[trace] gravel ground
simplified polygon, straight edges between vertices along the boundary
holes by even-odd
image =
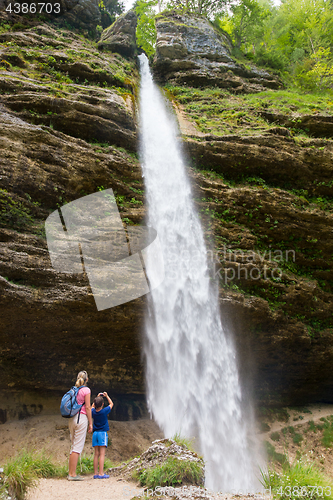
[[[85,476],[84,481],[69,481],[66,479],[41,479],[36,488],[31,489],[27,496],[27,500],[58,500],[70,498],[72,500],[90,500],[94,498],[98,500],[128,500],[143,493],[143,488],[138,488],[135,483],[131,483],[118,478],[102,479],[104,480],[95,479],[91,476]]]

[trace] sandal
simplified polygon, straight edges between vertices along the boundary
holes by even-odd
[[[80,481],[84,480],[84,478],[78,475],[76,476],[72,476],[68,475],[67,478],[70,481]]]
[[[108,479],[110,476],[106,474],[102,475],[99,475],[98,478],[101,479]]]

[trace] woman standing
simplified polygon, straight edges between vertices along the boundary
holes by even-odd
[[[88,375],[86,371],[80,371],[77,376],[75,386],[80,388],[77,395],[77,402],[83,405],[81,409],[80,413],[69,419],[69,426],[71,443],[71,447],[69,461],[69,471],[68,480],[78,481],[83,479],[82,477],[76,474],[76,469],[79,456],[83,450],[85,442],[88,424],[89,424],[88,431],[90,434],[93,428],[92,423],[90,397],[91,391],[86,385],[88,381]]]

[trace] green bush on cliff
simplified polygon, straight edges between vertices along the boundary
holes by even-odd
[[[33,223],[33,219],[28,210],[20,201],[16,201],[5,189],[0,189],[0,223],[6,227],[11,227],[19,229],[24,227]]]

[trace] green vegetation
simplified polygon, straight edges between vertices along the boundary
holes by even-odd
[[[8,490],[9,494],[14,496],[19,500],[23,500],[28,488],[34,486],[39,477],[53,477],[59,475],[63,475],[62,471],[60,472],[59,468],[52,463],[50,457],[46,456],[43,452],[31,452],[24,449],[14,458],[8,460],[4,467],[4,485]]]
[[[4,473],[3,486],[7,492],[18,500],[24,500],[28,488],[35,487],[38,478],[45,477],[65,477],[68,473],[68,466],[56,464],[52,461],[52,458],[43,451],[30,450],[22,449],[16,456],[8,460],[4,466]],[[81,474],[88,474],[93,473],[94,469],[93,464],[93,455],[87,456],[83,455],[81,459]],[[114,466],[109,459],[105,459],[105,469]],[[0,496],[2,492],[0,488]]]
[[[65,95],[57,95],[57,97],[65,97],[69,98],[71,94],[76,92],[84,87],[92,85],[104,88],[112,88],[120,94],[127,92],[129,88],[133,87],[137,76],[137,69],[136,64],[117,54],[102,54],[97,50],[94,42],[77,34],[75,29],[72,31],[62,28],[57,30],[59,45],[54,48],[54,39],[48,43],[48,38],[46,37],[43,45],[31,47],[22,47],[17,44],[13,34],[13,41],[2,43],[5,50],[1,58],[1,65],[12,72],[21,75],[22,67],[13,66],[12,61],[21,60],[21,66],[25,65],[25,75],[35,80],[42,80],[43,86],[51,87],[57,94],[65,92]],[[85,72],[77,71],[75,64],[82,63],[86,66]]]
[[[93,466],[94,455],[91,455],[87,456],[83,455],[80,462],[79,463],[78,467],[80,471],[80,474],[90,474],[94,472],[94,464]],[[104,468],[106,469],[114,467],[114,464],[107,458],[105,458],[104,464]]]
[[[280,464],[284,464],[288,462],[286,455],[281,453],[276,452],[275,448],[272,444],[267,441],[264,442],[264,443],[268,459],[271,461],[276,462]]]
[[[183,437],[181,437],[181,435],[177,433],[172,438],[177,444],[192,451],[194,451],[193,444],[193,440]]]
[[[279,441],[280,439],[280,433],[278,432],[275,432],[271,433],[270,437],[272,441]]]
[[[18,200],[13,197],[4,189],[0,189],[0,222],[3,226],[18,229],[22,229],[32,225],[33,221],[32,215],[22,202]]]
[[[292,437],[294,443],[298,445],[302,442],[303,438],[303,436],[299,433],[297,433],[295,432]]]
[[[118,0],[99,0],[98,5],[100,10],[102,14],[102,22],[103,26],[99,28],[107,28],[115,22],[117,16],[122,13],[125,9],[123,3]],[[98,28],[97,31],[101,31]]]
[[[323,447],[324,445],[327,449],[328,448],[333,446],[333,423],[332,418],[331,416],[331,420],[325,419],[327,418],[323,418],[319,419],[324,423],[322,425],[318,425],[317,428],[319,430],[323,430],[322,441]]]
[[[188,116],[196,125],[201,132],[219,135],[228,135],[236,133],[240,135],[255,135],[267,131],[277,125],[273,123],[269,124],[260,112],[282,114],[287,117],[296,113],[302,115],[322,113],[332,115],[333,111],[332,93],[307,93],[293,90],[265,91],[257,94],[235,95],[223,89],[218,89],[214,87],[209,87],[204,89],[167,85],[165,89],[168,97],[178,103],[183,105]],[[298,129],[299,125],[295,118],[295,123],[289,128],[290,134],[295,135],[303,133]]]
[[[156,35],[155,20],[155,14],[154,7],[158,4],[158,0],[137,0],[135,10],[138,17],[136,34],[137,42],[138,47],[141,47],[150,58],[155,52]]]
[[[282,472],[278,472],[273,468],[269,468],[266,472],[262,471],[262,477],[261,481],[263,486],[267,489],[271,488],[272,492],[274,498],[285,499],[297,499],[300,497],[311,498],[315,499],[320,498],[333,499],[333,484],[331,479],[327,477],[314,465],[303,461],[302,459],[298,459],[291,466],[286,460],[282,465]]]
[[[139,477],[140,483],[148,488],[154,488],[158,486],[174,486],[187,483],[199,485],[202,485],[204,476],[203,469],[203,465],[200,463],[188,460],[180,460],[175,457],[169,457],[163,464],[153,467],[142,472]]]
[[[308,422],[309,428],[311,431],[316,432],[317,432],[317,428],[313,420],[312,420]]]
[[[241,0],[238,4],[231,4],[231,9],[219,15],[215,20],[216,26],[225,31],[232,37],[238,57],[245,53],[247,60],[253,61],[259,65],[263,65],[281,72],[286,82],[307,90],[318,90],[331,89],[331,80],[333,72],[333,56],[332,52],[333,20],[331,3],[325,0],[285,0],[278,6],[274,6],[271,0]]]

